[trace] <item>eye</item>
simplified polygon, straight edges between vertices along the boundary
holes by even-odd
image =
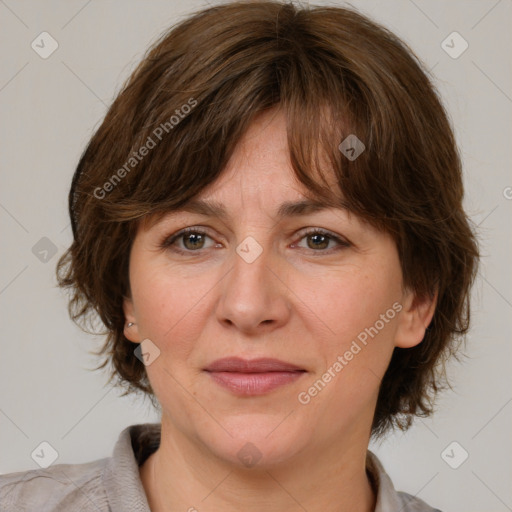
[[[300,240],[307,239],[307,248],[317,252],[328,253],[342,249],[350,246],[351,244],[347,241],[332,233],[318,228],[312,228],[302,235]],[[327,250],[328,247],[330,242],[334,242],[338,246]]]
[[[206,232],[194,227],[190,227],[181,230],[170,237],[167,238],[160,244],[162,248],[167,248],[179,253],[188,253],[195,252],[208,247],[205,247],[205,240],[208,239],[213,240]],[[184,246],[180,247],[175,242],[182,242]]]
[[[196,227],[187,227],[161,241],[160,248],[169,249],[175,252],[183,254],[190,254],[194,252],[199,252],[203,249],[212,248],[205,245],[206,239],[214,240],[205,231]],[[300,240],[307,239],[307,248],[314,252],[321,253],[330,253],[351,246],[349,242],[330,232],[317,228],[312,228],[307,231],[302,233]],[[331,243],[335,243],[335,247],[328,248]],[[216,245],[221,247],[221,243]],[[293,243],[291,247],[296,247]]]

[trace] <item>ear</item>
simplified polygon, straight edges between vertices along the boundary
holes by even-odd
[[[129,297],[123,297],[123,308],[125,319],[124,334],[127,339],[135,343],[140,343],[140,339],[137,322],[134,309],[133,300]],[[132,327],[128,327],[128,323],[133,323]]]
[[[401,348],[410,348],[419,344],[423,339],[427,328],[432,320],[437,303],[438,294],[437,289],[433,295],[418,296],[414,291],[410,290],[405,292],[402,302],[402,309],[398,321],[398,326],[395,338],[395,346]]]

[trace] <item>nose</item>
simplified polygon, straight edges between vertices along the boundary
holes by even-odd
[[[217,314],[218,320],[227,326],[232,326],[247,334],[267,333],[282,326],[288,321],[291,308],[290,300],[291,292],[287,284],[286,263],[268,247],[263,248],[252,239],[252,243],[239,245],[237,252],[233,251],[230,261],[232,268],[221,282]]]

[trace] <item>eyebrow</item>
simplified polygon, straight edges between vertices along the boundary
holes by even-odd
[[[276,215],[277,219],[281,220],[286,217],[296,217],[303,216],[328,209],[332,209],[349,210],[346,204],[341,200],[335,203],[324,200],[312,199],[306,199],[295,202],[291,201],[282,203],[278,209]],[[177,210],[177,212],[182,211],[210,216],[224,220],[229,216],[221,203],[214,201],[209,201],[197,199],[191,199]]]

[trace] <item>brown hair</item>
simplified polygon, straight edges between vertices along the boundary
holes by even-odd
[[[340,202],[324,178],[325,162],[334,172],[346,206],[357,215],[393,236],[400,256],[404,285],[423,297],[438,292],[437,310],[421,344],[409,349],[396,348],[380,388],[371,434],[378,437],[394,425],[407,430],[414,415],[425,416],[431,414],[435,396],[447,381],[443,362],[457,351],[470,322],[469,292],[476,273],[478,250],[473,230],[462,206],[463,194],[461,163],[449,120],[428,74],[412,51],[393,34],[354,10],[335,7],[298,7],[289,2],[232,2],[204,9],[166,32],[148,52],[120,92],[81,157],[72,182],[69,205],[74,241],[57,265],[59,286],[72,288],[68,311],[75,322],[95,319],[95,311],[107,329],[101,368],[110,362],[113,366],[111,377],[130,392],[141,390],[155,401],[143,364],[134,355],[134,345],[124,337],[123,296],[130,296],[128,269],[130,249],[139,224],[181,206],[218,178],[239,140],[256,115],[277,105],[286,113],[290,158],[297,177],[315,196]],[[357,159],[349,159],[337,147],[351,133],[365,144],[365,149]]]

